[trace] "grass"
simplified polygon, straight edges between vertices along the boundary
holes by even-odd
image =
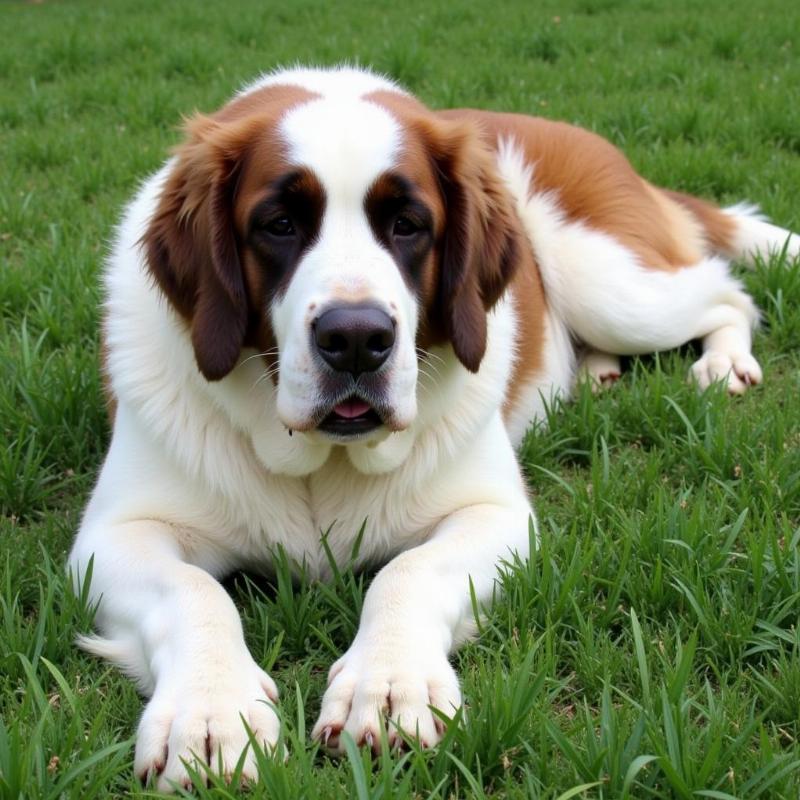
[[[574,0],[484,4],[418,0],[385,6],[373,2],[269,4],[252,0],[110,3],[75,2],[3,3],[0,12],[5,35],[0,55],[0,548],[0,798],[150,797],[132,778],[132,738],[141,704],[129,680],[73,647],[74,635],[89,628],[93,610],[68,590],[62,565],[108,439],[97,364],[99,267],[115,217],[140,178],[157,165],[177,138],[179,116],[195,108],[214,109],[243,81],[278,63],[359,60],[391,73],[434,106],[467,105],[539,113],[581,123],[621,144],[639,169],[655,182],[729,202],[751,198],[784,227],[800,228],[796,191],[800,183],[800,7],[781,0],[710,0],[700,8],[688,0]],[[330,586],[294,578],[284,561],[269,584],[240,575],[229,583],[243,614],[248,644],[279,683],[289,756],[285,764],[265,760],[255,797],[376,798],[796,798],[800,792],[800,299],[800,272],[775,259],[743,277],[765,314],[755,346],[767,383],[733,402],[714,388],[700,396],[684,382],[693,349],[632,362],[619,386],[599,397],[582,390],[573,403],[553,410],[549,428],[531,433],[520,450],[541,519],[542,546],[528,564],[509,565],[479,639],[457,654],[469,714],[437,750],[371,758],[351,746],[342,761],[327,760],[308,739],[329,665],[352,638],[367,577],[345,570]],[[229,797],[231,792],[213,781],[200,797]]]

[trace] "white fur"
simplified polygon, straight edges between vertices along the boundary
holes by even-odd
[[[737,229],[730,255],[752,265],[757,257],[766,257],[770,254],[781,254],[785,249],[788,259],[796,259],[800,254],[800,236],[770,223],[760,212],[758,207],[745,203],[741,203],[725,209],[725,213],[734,218],[737,224]]]
[[[302,66],[286,69],[280,69],[264,74],[244,87],[237,95],[242,96],[270,85],[297,85],[311,92],[317,93],[328,98],[343,97],[360,97],[374,91],[383,90],[405,93],[403,89],[390,78],[355,66],[342,65],[337,67],[322,69]]]

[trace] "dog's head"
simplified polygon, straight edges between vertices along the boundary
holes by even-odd
[[[359,72],[343,71],[294,82],[292,73],[267,79],[211,116],[196,116],[187,125],[187,141],[180,147],[143,241],[149,267],[160,288],[188,324],[199,370],[209,382],[222,379],[236,367],[244,348],[257,348],[277,389],[277,413],[284,426],[344,444],[378,432],[406,430],[416,418],[418,368],[432,346],[449,344],[458,361],[469,371],[477,372],[487,346],[487,315],[512,277],[520,235],[513,206],[496,173],[492,153],[474,124],[440,117],[386,82]]]

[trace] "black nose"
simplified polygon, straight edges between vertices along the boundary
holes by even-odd
[[[377,370],[389,357],[395,341],[394,323],[388,314],[375,306],[341,306],[328,309],[318,317],[313,327],[314,342],[319,353],[326,362],[337,371],[350,372],[355,378],[362,373]]]

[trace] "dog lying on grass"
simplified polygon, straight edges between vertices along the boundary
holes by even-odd
[[[121,665],[150,698],[139,725],[134,768],[161,789],[191,782],[184,762],[201,761],[230,772],[248,745],[247,723],[256,741],[271,749],[278,739],[277,687],[249,654],[236,608],[217,580],[238,568],[267,571],[276,545],[323,579],[330,570],[320,531],[335,559],[346,561],[362,524],[361,563],[386,563],[367,590],[359,631],[347,652],[333,665],[313,735],[335,752],[345,730],[360,743],[378,743],[383,726],[394,741],[400,729],[433,746],[443,733],[439,709],[449,717],[462,705],[458,680],[447,656],[468,634],[473,616],[469,582],[479,603],[490,598],[499,562],[528,553],[531,507],[513,449],[553,396],[567,396],[580,368],[600,385],[619,376],[619,356],[665,350],[699,338],[704,352],[691,370],[700,388],[720,380],[734,394],[763,379],[750,345],[758,310],[729,270],[728,257],[746,261],[784,246],[792,257],[800,254],[800,238],[760,219],[744,206],[721,210],[699,199],[657,188],[638,176],[620,152],[600,137],[568,125],[520,115],[467,110],[431,111],[392,82],[365,71],[293,69],[261,77],[211,116],[198,115],[188,122],[185,141],[128,205],[105,270],[104,346],[114,429],[112,442],[69,560],[79,581],[93,557],[92,596],[100,601],[97,619],[102,636],[86,637],[82,646]],[[256,778],[256,759],[247,752],[243,775]]]

